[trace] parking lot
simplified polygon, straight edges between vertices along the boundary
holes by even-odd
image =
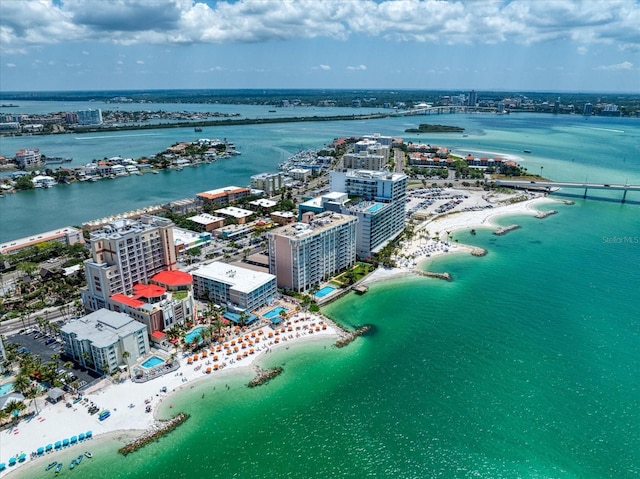
[[[62,341],[51,336],[47,335],[35,330],[28,331],[10,336],[5,339],[5,344],[18,344],[18,352],[27,352],[32,355],[40,357],[42,364],[50,361],[55,354],[59,355],[59,369],[62,369],[62,365],[68,361],[72,362],[70,358],[65,356]],[[97,373],[79,368],[74,362],[74,367],[66,372],[71,373],[77,377],[80,385],[91,382],[101,376]]]

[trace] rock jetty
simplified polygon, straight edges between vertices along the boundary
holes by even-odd
[[[119,453],[125,456],[143,447],[151,442],[155,441],[173,430],[188,419],[190,416],[185,413],[181,413],[166,421],[158,421],[148,430],[142,435],[118,450]]]
[[[343,337],[336,341],[335,345],[338,349],[346,346],[352,342],[358,337],[366,333],[371,329],[371,325],[365,325],[351,332],[349,332]]]
[[[248,383],[248,387],[251,388],[259,386],[265,383],[274,378],[283,372],[283,368],[279,367],[277,367],[270,369],[266,370],[261,368],[257,368],[257,376]]]
[[[543,219],[547,217],[557,213],[557,211],[555,210],[550,210],[548,211],[540,212],[535,215],[535,217],[539,219]]]
[[[492,233],[495,235],[503,235],[510,231],[520,228],[520,226],[516,224],[508,226],[499,228]]]
[[[423,276],[450,281],[454,280],[451,274],[447,272],[442,273],[426,271],[416,271],[416,274]]]
[[[474,247],[471,252],[471,255],[479,257],[485,256],[488,252],[486,249],[477,247]]]

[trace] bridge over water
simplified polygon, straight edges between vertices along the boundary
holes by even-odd
[[[587,198],[588,190],[610,190],[623,191],[622,203],[626,202],[626,196],[629,191],[640,191],[640,185],[622,184],[591,183],[560,182],[544,180],[540,181],[504,180],[495,180],[496,185],[511,187],[522,189],[545,189],[550,192],[553,189],[557,188],[584,189],[583,198]]]

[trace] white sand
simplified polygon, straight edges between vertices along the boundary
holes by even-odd
[[[417,270],[421,269],[421,264],[430,259],[447,254],[464,253],[470,254],[474,250],[473,246],[451,242],[449,237],[456,231],[484,228],[497,228],[496,219],[503,216],[535,215],[540,211],[535,207],[550,203],[557,203],[557,200],[541,196],[517,203],[500,205],[493,208],[474,211],[453,212],[437,218],[427,220],[419,224],[415,229],[416,233],[411,241],[404,242],[400,252],[394,259],[397,265],[393,268],[386,268],[380,267],[365,279],[365,284],[413,274]]]
[[[84,403],[76,403],[70,409],[64,403],[72,400],[72,395],[67,393],[67,400],[54,405],[44,401],[42,397],[37,400],[39,414],[29,421],[20,421],[15,429],[8,428],[0,433],[0,462],[7,463],[7,469],[0,473],[0,477],[18,469],[25,464],[36,462],[44,468],[57,454],[46,454],[31,461],[30,454],[39,448],[91,430],[94,438],[117,431],[128,431],[137,436],[154,424],[154,413],[145,413],[146,399],[153,410],[173,392],[198,379],[209,380],[231,373],[233,369],[249,367],[262,354],[270,349],[305,340],[328,338],[339,333],[326,318],[311,314],[298,313],[292,316],[293,331],[280,334],[280,344],[274,342],[276,336],[268,338],[268,333],[273,331],[269,326],[261,328],[264,332],[258,344],[254,344],[255,354],[236,360],[237,352],[227,357],[224,352],[219,353],[219,363],[226,363],[225,367],[209,374],[205,372],[207,367],[213,367],[212,357],[187,364],[188,355],[179,359],[180,366],[178,370],[143,383],[136,383],[128,379],[120,384],[114,384],[108,379],[84,392],[83,397],[94,403],[101,409],[108,409],[112,415],[101,423],[96,414],[90,416]],[[9,468],[7,459],[23,452],[27,454],[27,460]],[[310,323],[318,324],[321,319],[327,325],[327,329],[308,333]],[[92,446],[85,443],[70,447],[80,454]],[[166,386],[168,393],[162,393],[160,389]]]

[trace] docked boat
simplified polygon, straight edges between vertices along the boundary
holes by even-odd
[[[76,460],[76,465],[79,465],[81,462],[83,458],[83,455],[79,455],[76,459],[75,462]]]
[[[193,131],[198,132],[202,132],[202,128],[198,127],[197,127],[193,129],[195,130]]]
[[[91,452],[89,451],[87,451],[84,453],[85,457],[90,458],[92,458],[93,457]]]
[[[74,469],[76,465],[76,461],[75,459],[71,461],[70,466],[70,470]]]
[[[53,468],[58,464],[57,461],[55,461],[51,463],[44,469],[47,471]]]
[[[63,463],[61,462],[59,463],[58,463],[54,471],[56,476],[57,475],[60,473],[60,472],[63,466]]]
[[[524,153],[531,153],[531,150],[524,150]]]

